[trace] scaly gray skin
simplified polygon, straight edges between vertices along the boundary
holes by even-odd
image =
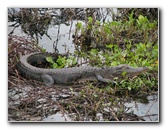
[[[135,68],[127,65],[125,64],[113,67],[105,68],[93,67],[89,66],[75,67],[69,68],[55,69],[51,69],[41,68],[33,66],[33,64],[38,63],[46,63],[46,59],[45,58],[49,56],[49,54],[43,53],[31,53],[33,54],[26,55],[21,58],[17,66],[18,70],[25,78],[34,79],[36,80],[45,82],[46,85],[61,84],[74,84],[81,81],[92,80],[93,80],[105,83],[114,83],[114,81],[110,80],[116,77],[125,77],[122,74],[125,70],[125,76],[129,77],[137,75],[142,73],[148,70],[148,68],[146,67],[139,67]],[[58,55],[54,58],[57,59]]]

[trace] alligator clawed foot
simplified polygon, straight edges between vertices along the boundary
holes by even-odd
[[[41,78],[46,85],[46,86],[50,86],[54,84],[54,80],[50,75],[44,74],[40,76],[42,77]]]

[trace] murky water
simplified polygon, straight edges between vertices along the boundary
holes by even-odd
[[[159,106],[158,99],[158,95],[151,95],[153,96],[149,96],[147,97],[148,103],[146,104],[142,103],[133,101],[125,103],[124,106],[125,104],[126,108],[129,108],[128,112],[133,112],[133,114],[135,114],[140,117],[141,117],[146,121],[158,121],[159,119],[159,115],[158,117],[159,111]]]
[[[60,25],[60,32],[59,39],[58,43],[57,48],[59,51],[59,53],[64,53],[69,50],[71,54],[72,53],[74,52],[74,44],[72,42],[72,34],[74,34],[74,30],[76,22],[76,20],[73,24],[72,28],[70,29],[72,30],[70,36],[69,34],[70,26],[63,25],[65,24]],[[39,46],[40,46],[45,49],[46,49],[47,52],[54,52],[53,45],[54,41],[56,41],[57,40],[58,26],[53,27],[49,28],[48,33],[48,35],[52,38],[50,39],[45,35],[40,39],[39,37]],[[21,31],[21,27],[19,27],[15,29],[14,34],[14,35],[21,36],[25,36],[26,38],[26,34]],[[12,27],[8,27],[8,34],[13,29]],[[8,25],[14,24],[10,22],[9,21]]]
[[[63,24],[60,25],[60,34],[58,43],[57,48],[59,51],[59,53],[65,53],[66,51],[70,51],[70,53],[73,53],[74,51],[74,44],[72,42],[72,34],[74,34],[74,31],[76,22],[75,20],[71,29],[72,30],[70,35],[69,33],[70,27],[71,26],[67,26]],[[57,37],[58,30],[58,26],[54,26],[56,27],[52,27],[48,30],[48,34],[52,39],[51,41],[48,37],[44,35],[42,38],[42,39],[39,40],[39,45],[46,49],[49,52],[54,52],[53,46],[53,42],[56,41]]]

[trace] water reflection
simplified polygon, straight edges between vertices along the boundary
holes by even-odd
[[[129,113],[133,112],[133,114],[135,114],[140,117],[141,117],[146,121],[157,121],[159,120],[158,113],[159,115],[159,110],[158,105],[159,107],[158,103],[159,105],[158,100],[158,95],[152,95],[147,97],[148,101],[148,103],[146,104],[138,102],[133,101],[125,103],[124,105],[130,110],[126,111]]]
[[[74,34],[75,26],[75,24],[78,22],[74,21],[73,22],[72,28],[69,27],[71,26],[67,26],[63,24],[60,25],[60,34],[58,38],[59,39],[58,43],[57,48],[59,52],[60,53],[64,53],[68,51],[71,53],[74,53],[74,44],[72,42],[72,34]],[[52,27],[48,29],[48,34],[52,39],[51,41],[45,34],[42,38],[42,39],[39,40],[39,45],[46,49],[49,52],[54,52],[53,46],[53,42],[57,40],[58,26],[54,26],[56,27]],[[72,29],[71,34],[69,34],[69,30],[71,29],[71,31]]]

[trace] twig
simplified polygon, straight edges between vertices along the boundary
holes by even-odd
[[[73,20],[71,20],[71,26],[70,27],[68,40],[70,40],[70,36],[73,23]]]
[[[158,101],[156,100],[158,99],[154,100],[152,104],[148,110],[145,115],[147,115],[155,102]]]
[[[119,121],[118,117],[116,115],[113,111],[111,107],[109,109],[116,120]]]

